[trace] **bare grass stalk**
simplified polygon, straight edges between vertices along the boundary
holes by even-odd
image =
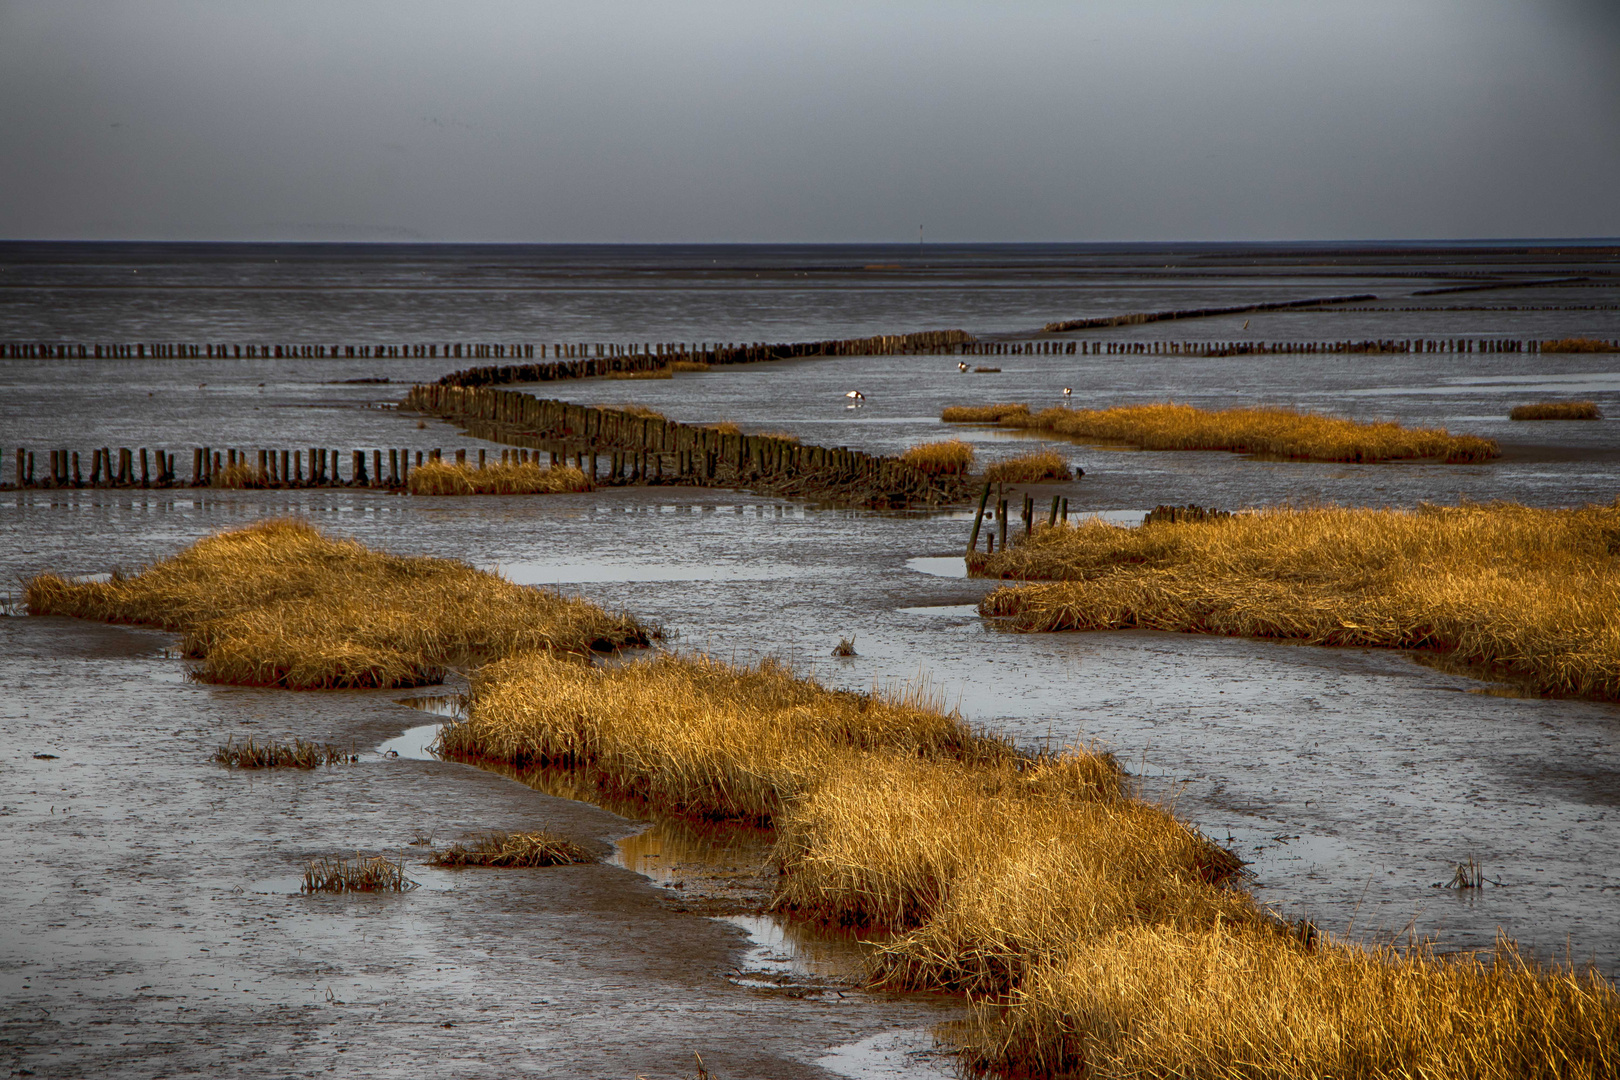
[[[1620,701],[1620,505],[1549,511],[1508,503],[1423,506],[1414,511],[1336,508],[1276,509],[1209,520],[1162,522],[1127,530],[1094,520],[1045,530],[984,560],[974,571],[988,577],[1043,579],[1043,583],[998,589],[981,602],[981,613],[1011,619],[1014,628],[1029,631],[1141,628],[1293,640],[1316,644],[1430,650],[1526,681],[1542,693]]]
[[[266,768],[295,768],[312,769],[324,765],[351,763],[358,760],[355,754],[331,744],[324,744],[295,739],[290,745],[268,740],[260,742],[251,737],[239,744],[234,738],[216,749],[214,761],[231,768],[253,769]]]
[[[405,874],[402,862],[396,862],[380,856],[367,857],[357,853],[354,858],[326,857],[311,861],[307,866],[303,878],[302,891],[306,893],[327,892],[405,892],[419,887],[419,883],[411,879]]]
[[[441,867],[541,867],[594,862],[596,858],[583,847],[571,841],[543,832],[525,832],[513,833],[496,831],[463,843],[458,843],[434,854],[430,860],[433,865]]]
[[[1603,417],[1595,401],[1572,401],[1570,402],[1544,402],[1514,407],[1510,412],[1510,419],[1516,421],[1549,420],[1597,420]]]
[[[533,462],[492,463],[480,468],[471,464],[434,460],[411,469],[408,484],[411,495],[479,495],[552,494],[585,492],[592,490],[590,480],[580,469],[566,465],[544,468]]]
[[[72,582],[48,573],[28,581],[24,595],[30,614],[51,614],[152,626],[179,632],[183,654],[203,661],[197,676],[211,682],[304,689],[415,686],[441,681],[447,665],[476,663],[524,650],[539,649],[578,655],[648,642],[651,632],[625,615],[612,615],[589,602],[514,584],[455,560],[393,556],[354,542],[329,538],[303,521],[280,519],[213,536],[132,576],[101,582]]]

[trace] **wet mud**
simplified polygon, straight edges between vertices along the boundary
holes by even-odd
[[[567,796],[581,792],[423,755],[434,722],[397,692],[293,693],[195,685],[161,633],[46,618],[0,617],[0,826],[9,883],[0,900],[0,1063],[40,1075],[690,1076],[695,1050],[720,1077],[931,1077],[950,1074],[928,1031],[961,1013],[953,999],[865,994],[848,984],[859,946],[760,916],[762,836],[728,838]],[[730,492],[615,489],[587,495],[421,499],[370,491],[33,491],[0,493],[0,591],[13,601],[26,575],[131,570],[213,532],[288,513],[387,550],[463,558],[529,584],[554,586],[663,625],[673,646],[745,661],[776,654],[833,685],[864,690],[923,680],[966,717],[1030,747],[1094,740],[1119,754],[1144,788],[1248,860],[1260,899],[1362,941],[1432,934],[1444,949],[1490,946],[1499,926],[1541,957],[1568,954],[1620,976],[1620,706],[1532,697],[1400,654],[1143,632],[1013,636],[975,615],[987,584],[959,576],[972,512],[882,514]],[[1397,506],[1504,497],[1546,507],[1615,499],[1615,423],[1509,424],[1511,405],[1575,393],[1620,417],[1615,357],[1544,354],[1333,358],[1003,357],[1001,375],[963,376],[943,357],[808,360],[652,381],[555,383],[547,391],[584,405],[638,401],[688,423],[722,421],[884,455],[948,434],[972,440],[983,464],[1026,451],[1030,435],[938,422],[944,405],[1004,400],[1109,405],[1170,398],[1212,408],[1264,402],[1480,434],[1503,441],[1503,459],[1484,465],[1276,463],[1222,453],[1157,453],[1056,442],[1086,477],[1030,490],[1125,523],[1158,503],[1240,507],[1315,501]],[[1408,294],[1454,280],[1441,259],[1220,272],[1213,254],[1178,284],[1158,278],[1154,266],[1101,265],[1062,280],[1029,261],[1015,278],[907,272],[831,288],[744,273],[645,289],[605,270],[549,291],[504,286],[502,257],[467,271],[493,313],[537,334],[608,340],[783,340],[892,330],[934,320],[989,334],[1068,317],[1364,290],[1421,312],[1298,311],[1260,315],[1242,336],[1284,340],[1447,335],[1620,336],[1613,288],[1516,289],[1513,303],[1571,310],[1479,311],[1496,293],[1470,294],[1468,311]],[[380,376],[405,384],[445,373],[431,362],[0,364],[0,443],[15,445],[480,446],[387,408],[398,386],[340,381]],[[329,267],[303,268],[329,297],[258,267],[237,296],[188,287],[204,270],[170,266],[161,319],[147,296],[96,285],[96,269],[58,264],[0,298],[0,319],[16,336],[199,339],[366,326],[394,336],[465,332],[465,293],[416,291],[408,258],[350,294]],[[426,847],[490,829],[546,829],[602,852],[603,863],[538,870],[431,871]],[[422,888],[397,896],[301,896],[291,887],[308,859],[361,851],[402,859]],[[354,746],[361,762],[310,771],[232,772],[210,762],[217,745],[250,735]],[[1465,893],[1438,887],[1469,857],[1496,883]],[[1147,341],[1190,336],[1172,323],[1116,333]],[[1242,320],[1214,318],[1191,336],[1238,338]],[[857,657],[828,655],[853,635]]]

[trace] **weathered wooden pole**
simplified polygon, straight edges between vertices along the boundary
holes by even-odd
[[[991,483],[987,481],[984,486],[967,547],[967,553],[972,555],[977,549],[977,543],[984,514],[991,490]]]

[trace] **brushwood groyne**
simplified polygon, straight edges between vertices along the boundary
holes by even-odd
[[[747,434],[667,420],[663,417],[537,398],[524,392],[442,383],[413,386],[401,407],[434,416],[457,425],[473,437],[548,453],[553,464],[571,461],[597,480],[601,463],[607,482],[669,484],[739,488],[766,494],[884,509],[943,506],[964,499],[967,493],[965,476],[929,473],[898,458],[878,456],[844,447],[819,447],[776,436]]]

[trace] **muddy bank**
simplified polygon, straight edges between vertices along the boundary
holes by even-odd
[[[251,732],[370,747],[418,723],[420,716],[385,693],[306,694],[213,688],[183,682],[164,635],[48,618],[0,619],[0,801],[13,844],[0,978],[6,1065],[44,1075],[146,1075],[190,1071],[276,1076],[321,1071],[374,1073],[382,1062],[425,1076],[505,1076],[517,1071],[556,1076],[687,1076],[696,1049],[720,1075],[827,1077],[816,1059],[885,1030],[915,1030],[949,1014],[934,1002],[846,992],[809,999],[738,977],[752,948],[744,927],[674,910],[652,881],[609,863],[529,871],[433,872],[410,842],[424,831],[444,838],[489,828],[543,828],[602,848],[639,827],[623,818],[458,764],[370,757],[353,766],[256,774],[218,768],[207,760],[219,741]],[[293,892],[305,859],[359,849],[402,858],[422,888],[401,896],[304,897]]]

